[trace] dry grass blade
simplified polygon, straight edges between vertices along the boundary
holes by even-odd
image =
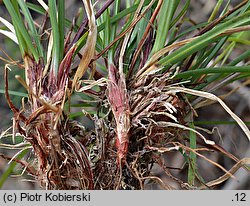
[[[245,133],[249,140],[250,142],[250,132],[248,128],[244,122],[234,113],[231,110],[222,100],[213,94],[207,92],[201,91],[199,91],[182,87],[169,87],[170,92],[173,93],[175,92],[178,93],[180,92],[189,94],[201,97],[215,101],[219,102],[220,104],[228,113],[238,124],[242,129],[244,133]]]
[[[1,17],[0,18],[0,22],[2,22],[10,31],[5,30],[1,29],[0,28],[0,33],[1,33],[7,37],[8,37],[12,40],[17,44],[18,44],[18,42],[14,28],[12,24],[10,23],[5,19]]]
[[[7,37],[8,37],[12,40],[17,44],[18,44],[18,41],[15,34],[9,31],[7,31],[0,29],[0,33],[6,36]]]
[[[37,1],[47,12],[49,9],[49,8],[46,3],[42,0],[37,0]]]
[[[47,58],[45,68],[43,72],[43,76],[45,76],[48,72],[50,64],[52,58],[53,42],[53,35],[50,35],[48,45],[47,54]]]
[[[5,155],[0,153],[0,157],[2,157],[2,158],[10,161],[14,161],[22,165],[31,175],[36,176],[36,170],[35,172],[34,168],[32,168],[28,162],[21,160],[11,157],[9,157]]]
[[[165,127],[165,126],[168,127],[172,127],[179,128],[184,130],[188,130],[193,132],[199,135],[203,140],[206,144],[210,145],[214,145],[215,143],[214,141],[208,140],[200,133],[193,129],[180,124],[169,122],[157,122],[158,126]]]
[[[174,143],[177,145],[181,148],[183,148],[184,151],[190,151],[194,153],[204,159],[208,162],[209,162],[215,166],[219,168],[223,171],[228,175],[231,177],[232,177],[232,174],[222,166],[216,162],[201,154],[195,150],[185,146],[179,143]]]
[[[232,175],[236,172],[242,167],[246,165],[249,165],[250,163],[250,158],[246,158],[242,159],[238,162],[227,172],[230,172],[223,175],[215,180],[211,181],[205,184],[209,187],[212,187],[217,185],[220,184],[225,181],[231,177],[233,177],[229,174],[233,174]],[[206,187],[204,186],[202,186],[198,189],[206,189]],[[250,169],[247,170],[250,171]]]
[[[146,179],[152,180],[159,183],[159,184],[163,189],[168,190],[174,190],[175,188],[169,185],[166,185],[166,183],[164,183],[162,179],[156,176],[149,176],[145,177],[142,177],[141,180],[148,180]]]
[[[93,6],[90,0],[83,0],[83,1],[87,15],[89,22],[89,31],[86,44],[84,48],[83,47],[82,58],[75,74],[74,77],[72,85],[72,92],[75,87],[77,83],[78,80],[83,76],[87,69],[89,64],[94,56],[95,52],[95,48],[97,36],[97,29],[95,16],[93,8]]]
[[[234,82],[234,83],[236,86],[230,91],[225,94],[219,96],[219,98],[223,100],[224,99],[230,96],[234,93],[238,91],[242,88],[244,89],[244,87],[250,84],[250,79],[246,80],[245,82],[241,83]],[[215,101],[211,100],[205,100],[200,102],[195,105],[195,109],[210,105],[215,103]],[[244,93],[247,94],[247,92]],[[230,85],[229,86],[230,88]]]
[[[2,22],[14,35],[15,33],[14,26],[5,19],[1,17],[0,18],[0,22]]]
[[[178,42],[174,43],[160,50],[153,55],[147,62],[142,69],[137,72],[136,77],[136,78],[140,78],[145,75],[151,72],[156,68],[159,68],[154,66],[154,65],[159,59],[160,58],[170,51],[171,51],[190,42],[194,40],[195,38],[196,37],[188,39]]]
[[[107,79],[103,78],[101,78],[97,80],[84,80],[81,82],[86,84],[86,86],[83,86],[79,89],[75,91],[79,92],[83,92],[92,88],[96,86],[106,86],[107,82]]]
[[[248,24],[247,26],[243,26],[235,28],[230,29],[222,33],[221,36],[226,35],[230,35],[236,33],[243,32],[241,31],[246,31],[250,30],[250,26]]]

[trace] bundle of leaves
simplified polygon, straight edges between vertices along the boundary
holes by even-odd
[[[183,188],[208,188],[221,183],[230,178],[241,166],[248,170],[249,158],[239,159],[221,147],[206,134],[198,131],[194,125],[195,109],[217,101],[242,129],[250,140],[250,131],[242,120],[218,97],[207,91],[209,86],[213,84],[220,87],[249,75],[249,66],[235,66],[250,56],[250,52],[246,51],[231,62],[229,56],[236,44],[236,40],[228,43],[232,35],[239,39],[244,32],[250,28],[250,2],[244,1],[233,9],[229,9],[229,2],[219,16],[218,13],[223,1],[219,1],[207,22],[193,25],[187,29],[181,29],[188,22],[194,23],[186,16],[190,4],[189,0],[182,4],[180,0],[175,1],[149,0],[126,2],[126,9],[120,10],[122,1],[108,1],[95,13],[91,0],[82,0],[85,10],[81,9],[72,22],[65,18],[65,1],[48,0],[48,5],[41,0],[35,4],[22,0],[15,1],[3,0],[12,20],[12,24],[1,17],[0,21],[5,25],[0,31],[18,44],[23,58],[23,64],[14,62],[25,70],[25,81],[19,75],[15,78],[26,88],[28,95],[28,102],[18,109],[10,99],[8,87],[8,63],[5,72],[5,89],[6,99],[14,114],[14,135],[22,136],[24,141],[19,147],[21,154],[31,150],[34,158],[28,162],[16,156],[12,158],[0,155],[5,158],[20,163],[31,176],[45,189],[144,189],[147,180],[157,181],[165,190],[174,188],[152,173],[152,169],[158,164],[165,174],[176,182]],[[165,164],[162,154],[174,151],[181,153],[188,164],[188,182],[174,176],[171,171]],[[210,182],[205,182],[197,169],[197,155],[220,168],[225,174]],[[230,171],[203,155],[202,151],[216,151],[233,160],[235,164]],[[85,116],[93,123],[94,127],[89,127],[80,119],[74,120],[73,107],[82,108],[81,117]],[[40,23],[32,18],[31,11],[39,13]],[[80,103],[75,104],[77,94],[81,97]],[[202,102],[201,97],[208,100]],[[84,10],[87,16],[83,17]]]

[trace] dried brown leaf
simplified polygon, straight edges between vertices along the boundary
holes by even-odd
[[[74,89],[79,79],[82,78],[82,77],[88,68],[88,66],[94,56],[95,52],[95,48],[97,36],[97,29],[95,16],[93,8],[93,6],[90,0],[83,0],[83,1],[89,22],[89,31],[85,47],[83,49],[82,53],[82,58],[75,74],[74,77],[72,85],[72,90]]]

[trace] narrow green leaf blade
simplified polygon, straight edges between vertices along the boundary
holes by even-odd
[[[17,164],[17,162],[13,161],[12,161],[6,171],[1,175],[0,180],[0,188],[2,188],[4,184],[10,175],[13,171]],[[26,149],[22,151],[16,158],[17,159],[21,159],[27,154],[28,150],[29,149]]]
[[[58,3],[58,22],[60,41],[59,40],[60,48],[60,53],[59,60],[60,62],[63,58],[64,50],[64,37],[65,21],[65,1],[63,0],[59,0]]]
[[[32,54],[36,61],[38,61],[39,57],[38,53],[36,49],[33,45],[31,38],[22,20],[19,12],[17,8],[16,10],[13,5],[12,4],[9,0],[3,0],[4,3],[7,9],[11,16],[16,33],[18,40],[20,40],[19,45],[23,55],[28,54]],[[25,47],[24,43],[25,41],[26,45]],[[16,3],[17,5],[17,2]]]
[[[180,1],[181,0],[174,1],[176,0],[166,0],[165,2],[164,0],[160,10],[159,17],[159,23],[157,31],[156,36],[155,42],[152,50],[151,55],[163,48],[165,45],[165,44],[169,30],[172,18],[176,8]]]
[[[224,32],[228,29],[234,28],[236,27],[250,22],[250,11],[247,11],[247,12],[243,14],[233,18],[217,26],[211,30],[195,39],[192,42],[188,43],[184,46],[179,49],[176,50],[167,56],[161,59],[158,63],[165,67],[166,69],[170,67],[176,63],[181,61],[192,54],[205,47],[215,41],[216,37]]]
[[[189,185],[195,186],[193,185],[195,185],[196,169],[197,171],[196,167],[196,164],[197,158],[195,153],[191,151],[190,150],[189,159],[188,176],[188,181]],[[196,148],[196,134],[192,131],[190,131],[190,148],[193,150],[197,149]],[[191,128],[195,129],[194,128],[194,125],[192,123]]]
[[[38,51],[39,57],[43,57],[43,51],[40,40],[40,36],[38,34],[35,26],[34,21],[31,15],[27,6],[24,1],[25,0],[18,0],[18,2],[27,21],[29,27],[31,31],[32,37],[34,39],[36,46],[36,47]]]
[[[56,1],[52,0],[49,0],[48,2],[49,8],[49,12],[52,29],[53,41],[53,55],[52,60],[53,64],[52,65],[52,69],[56,75],[58,72],[59,65],[60,59],[60,37],[58,24],[57,17],[57,10]]]

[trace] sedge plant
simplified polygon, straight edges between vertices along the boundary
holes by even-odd
[[[222,0],[218,2],[207,21],[199,24],[194,23],[188,15],[190,0],[182,1],[152,0],[130,1],[108,0],[98,8],[94,6],[96,2],[88,0],[82,0],[82,7],[72,21],[66,18],[65,1],[48,0],[47,4],[41,0],[34,3],[22,0],[2,0],[12,21],[0,18],[3,25],[0,32],[13,40],[19,47],[22,57],[22,63],[12,62],[24,69],[25,78],[15,77],[26,90],[27,96],[20,107],[15,105],[10,98],[8,72],[11,62],[6,59],[5,76],[5,91],[6,99],[14,115],[14,135],[23,137],[23,141],[17,145],[8,145],[1,143],[0,147],[11,148],[15,147],[20,150],[14,158],[1,154],[1,157],[22,165],[27,173],[45,189],[144,189],[147,181],[155,181],[165,189],[175,188],[152,173],[156,164],[165,175],[186,189],[204,189],[216,186],[227,180],[241,167],[249,171],[250,158],[241,159],[227,151],[207,134],[199,130],[195,124],[196,109],[218,102],[221,107],[243,131],[249,142],[250,132],[244,121],[239,117],[217,96],[213,92],[232,82],[240,80],[247,82],[250,72],[248,62],[241,66],[237,63],[244,62],[250,55],[249,49],[231,61],[230,56],[240,41],[248,45],[248,40],[241,41],[242,35],[250,30],[250,1],[244,1],[230,9],[230,0],[222,10]],[[179,152],[184,158],[188,168],[185,180],[175,176],[164,160],[164,153]],[[225,174],[207,183],[199,172],[198,158],[202,158],[219,168]],[[214,151],[236,162],[230,170],[207,157],[203,152]],[[33,157],[27,161],[23,157],[27,151],[31,152]],[[88,127],[81,117],[87,118],[94,126]],[[39,16],[39,22],[31,16],[34,13]],[[0,138],[9,136],[4,132]],[[12,165],[7,174],[16,166]],[[76,97],[80,98],[77,103]]]

